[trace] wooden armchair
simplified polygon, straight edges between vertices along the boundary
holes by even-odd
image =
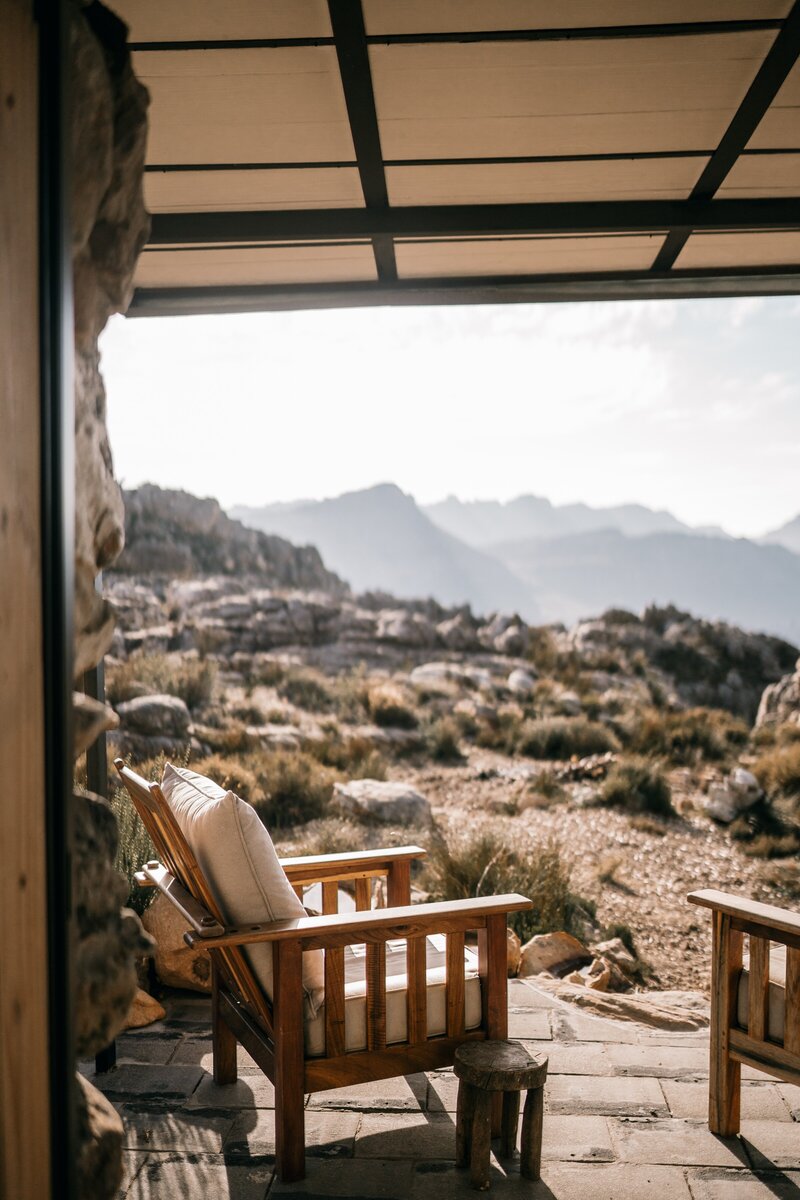
[[[304,1177],[304,1094],[452,1065],[457,1046],[468,1040],[507,1037],[507,914],[531,908],[530,900],[514,895],[410,906],[410,865],[426,852],[417,846],[280,861],[298,895],[309,884],[321,883],[323,915],[229,928],[158,784],[147,782],[116,759],[119,773],[162,861],[148,863],[136,881],[161,889],[187,921],[186,943],[208,949],[212,963],[212,1033],[214,1078],[219,1085],[236,1082],[236,1045],[239,1041],[276,1086],[276,1159],[280,1179],[290,1182]],[[316,948],[324,951],[325,998],[316,1023],[322,1046],[311,1053],[302,989],[302,953]],[[347,957],[355,946],[365,946],[365,1046],[351,1047],[351,998],[346,995]],[[271,1001],[256,980],[242,948],[266,941],[272,944],[274,983]],[[465,933],[478,931],[477,978],[465,980]],[[339,882],[355,881],[356,912],[338,912]],[[387,991],[387,960],[395,967],[401,939],[404,987]],[[388,908],[370,909],[372,881],[380,876],[386,877]],[[431,974],[430,935],[440,935],[439,976]],[[480,1010],[477,1022],[468,1029],[467,1011]],[[398,1035],[397,999],[403,1004],[402,1028]],[[435,1019],[432,1011],[434,998],[442,1010]],[[499,1134],[500,1109],[492,1117]],[[387,994],[393,1007],[387,1022]]]
[[[709,1107],[709,1128],[715,1133],[728,1137],[739,1132],[741,1067],[742,1063],[791,1083],[800,1084],[800,914],[714,890],[704,890],[689,894],[689,901],[712,910],[712,960]],[[745,962],[743,942],[748,935],[749,961]]]

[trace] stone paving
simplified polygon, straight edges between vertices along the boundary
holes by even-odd
[[[306,1114],[307,1178],[298,1184],[282,1185],[274,1176],[274,1091],[247,1053],[239,1049],[239,1081],[225,1088],[213,1085],[208,1000],[176,993],[166,1001],[167,1019],[154,1026],[125,1034],[118,1041],[118,1067],[96,1077],[91,1063],[82,1068],[120,1109],[126,1127],[126,1177],[120,1196],[130,1200],[253,1200],[281,1196],[430,1200],[473,1195],[465,1172],[454,1168],[456,1082],[450,1070],[316,1094],[308,1100]],[[509,982],[510,1034],[549,1054],[542,1178],[536,1185],[521,1178],[516,1164],[492,1160],[492,1192],[509,1200],[739,1200],[800,1200],[800,1090],[744,1070],[742,1136],[719,1140],[705,1128],[708,1034],[663,1034],[635,1025],[588,1017],[535,990],[528,982]]]

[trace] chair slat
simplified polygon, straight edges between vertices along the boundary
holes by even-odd
[[[324,953],[325,969],[325,1052],[327,1057],[334,1057],[344,1054],[346,1049],[345,1004],[345,987],[344,947],[327,948]]]
[[[750,954],[748,996],[748,1031],[751,1037],[763,1042],[767,1036],[768,1012],[769,962],[770,943],[769,939],[751,935],[749,941]]]
[[[338,912],[338,882],[322,882],[322,911],[324,915],[334,914]]]
[[[371,879],[367,878],[357,878],[355,881],[355,901],[357,911],[366,911],[370,910],[371,904]]]
[[[366,960],[367,1040],[368,1050],[384,1050],[386,1045],[386,942],[367,943],[366,952]]]
[[[426,936],[419,936],[407,939],[407,1040],[413,1045],[427,1040],[427,989],[426,966]]]
[[[303,885],[298,884],[293,886],[293,890],[298,900],[303,904],[304,896],[304,890]]]
[[[392,863],[389,868],[386,885],[387,907],[398,907],[410,904],[410,892],[411,864],[409,860],[400,860]]]
[[[448,1037],[455,1037],[464,1033],[465,1023],[465,962],[464,958],[465,936],[463,931],[447,933],[446,952],[446,1029]]]
[[[786,973],[785,1013],[784,1050],[794,1054],[800,1054],[800,950],[787,946]]]

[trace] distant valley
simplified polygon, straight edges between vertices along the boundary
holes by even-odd
[[[404,598],[431,596],[445,604],[469,603],[476,612],[517,611],[527,622],[570,622],[612,606],[640,610],[649,603],[674,604],[710,619],[718,619],[800,641],[800,517],[756,540],[733,538],[721,530],[689,527],[670,513],[632,504],[600,509],[581,504],[555,506],[543,497],[523,496],[507,503],[488,501],[464,502],[452,497],[424,508],[394,485],[385,484],[325,500],[232,509],[230,514],[253,528],[318,548],[326,565],[358,591],[383,590]]]

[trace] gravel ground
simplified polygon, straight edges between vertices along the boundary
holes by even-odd
[[[412,783],[431,801],[436,819],[445,830],[487,829],[487,813],[494,832],[506,832],[514,842],[524,838],[531,848],[555,836],[572,866],[573,890],[598,902],[598,923],[625,922],[633,931],[637,951],[655,970],[652,987],[708,990],[710,965],[710,921],[707,911],[688,904],[685,897],[690,890],[712,886],[769,902],[797,905],[798,864],[789,860],[777,865],[746,857],[727,834],[693,809],[691,779],[686,771],[676,772],[672,778],[674,803],[682,814],[668,821],[652,818],[645,829],[636,828],[628,816],[617,810],[580,805],[570,798],[546,808],[528,808],[514,816],[508,811],[527,790],[525,775],[532,766],[491,752],[472,749],[462,766],[396,766],[390,776]]]

